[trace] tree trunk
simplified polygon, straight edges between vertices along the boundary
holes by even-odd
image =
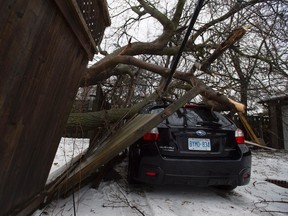
[[[127,119],[132,117],[139,112],[141,108],[142,108],[150,102],[154,100],[159,97],[159,93],[155,92],[145,99],[139,103],[135,105],[130,108],[118,108],[107,110],[102,110],[97,112],[77,113],[71,113],[68,119],[66,126],[66,133],[73,133],[76,131],[85,131],[99,127],[103,127],[107,124],[114,123],[122,119]]]

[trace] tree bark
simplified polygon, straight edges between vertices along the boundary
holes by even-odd
[[[105,124],[112,123],[114,123],[122,119],[127,119],[132,117],[139,112],[141,108],[142,108],[150,102],[158,98],[161,93],[161,91],[156,91],[148,97],[139,103],[135,105],[130,108],[118,108],[107,110],[102,110],[97,112],[77,113],[70,113],[66,126],[66,130],[67,132],[72,131],[76,131],[78,128],[78,131],[85,131],[87,130],[105,126]]]
[[[207,100],[207,104],[211,106],[212,109],[219,110],[226,110],[234,112],[244,112],[246,107],[242,104],[237,102],[218,92],[214,90],[208,86],[199,79],[198,79],[192,75],[191,76],[190,80],[192,85],[196,87],[201,90],[200,94]]]

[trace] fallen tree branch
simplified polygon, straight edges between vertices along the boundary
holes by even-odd
[[[276,151],[276,149],[269,147],[258,144],[251,141],[245,140],[245,143],[249,145],[255,146],[261,148],[269,150]]]
[[[117,121],[125,116],[126,119],[130,118],[140,111],[140,109],[152,101],[153,101],[161,95],[161,91],[156,91],[148,97],[139,103],[135,105],[130,108],[121,108],[106,110],[102,110],[97,112],[77,113],[71,113],[68,119],[66,126],[66,131],[77,131],[77,129],[81,128],[81,130],[85,130],[104,126],[106,121],[107,122],[112,122],[110,123],[117,122]]]

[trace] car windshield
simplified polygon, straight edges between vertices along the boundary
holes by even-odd
[[[181,108],[174,113],[170,116],[169,115],[168,119],[163,121],[164,124],[168,124],[171,126],[196,126],[219,127],[224,127],[232,124],[229,120],[219,113],[211,110],[207,108],[201,108],[195,108],[194,109],[188,108]],[[165,109],[163,108],[157,108],[151,110],[151,113],[157,113],[161,112]]]

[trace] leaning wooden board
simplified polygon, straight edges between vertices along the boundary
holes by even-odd
[[[75,169],[61,184],[56,187],[52,185],[51,188],[57,188],[57,191],[61,190],[62,194],[70,190],[76,185],[91,174],[96,169],[103,165],[120,153],[122,151],[142,137],[146,133],[156,126],[173,113],[188,102],[193,98],[197,96],[200,92],[197,88],[193,88],[182,97],[166,108],[159,114],[142,114],[138,115],[133,119],[125,125],[116,133],[103,141],[90,157],[86,158],[83,162],[78,165]],[[54,191],[50,191],[48,190],[51,195],[55,192]]]

